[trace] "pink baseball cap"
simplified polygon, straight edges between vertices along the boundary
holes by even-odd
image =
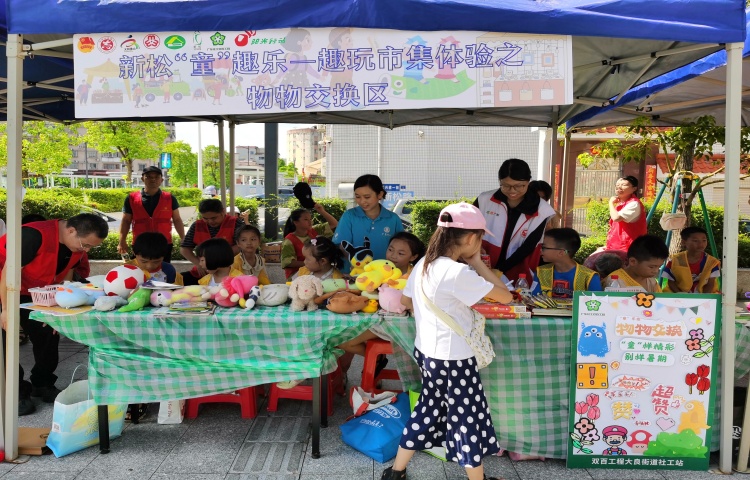
[[[437,225],[443,227],[448,227],[475,230],[483,229],[489,235],[494,237],[493,233],[486,229],[486,221],[480,210],[475,206],[465,202],[453,204],[447,206],[441,210],[439,219],[446,213],[452,217],[452,221],[446,222],[438,220]]]

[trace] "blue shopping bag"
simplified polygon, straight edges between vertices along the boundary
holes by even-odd
[[[395,403],[382,406],[359,417],[354,418],[340,426],[344,443],[379,462],[384,463],[395,457],[404,428],[410,416],[409,399],[408,393],[399,394]]]

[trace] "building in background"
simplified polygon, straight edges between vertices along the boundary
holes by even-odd
[[[235,183],[238,185],[253,185],[258,186],[263,185],[263,181],[265,174],[265,148],[254,146],[235,146],[235,153],[234,157],[235,163]],[[252,193],[256,193],[253,189]]]
[[[65,169],[60,177],[65,176],[114,177],[121,179],[126,172],[126,168],[117,152],[106,152],[102,153],[84,143],[77,145],[71,145],[72,163]],[[133,161],[133,185],[141,185],[141,172],[148,166],[158,166],[158,158],[153,159],[137,159]],[[168,135],[165,143],[175,142],[176,137],[174,122],[164,122]],[[78,135],[85,135],[85,128],[78,126]]]
[[[307,128],[295,129],[287,131],[287,161],[294,163],[296,169],[298,174],[302,175],[302,169],[308,165],[317,161],[325,157],[327,145],[325,141],[326,137],[326,128],[323,124]]]
[[[356,178],[364,174],[378,174],[388,190],[387,206],[399,198],[448,199],[466,198],[472,200],[481,192],[498,188],[498,170],[503,160],[514,157],[528,161],[535,179],[545,177],[539,168],[544,152],[546,129],[522,127],[479,127],[405,126],[390,130],[374,126],[344,125],[326,125],[324,144],[326,148],[325,172],[327,197],[353,198],[351,187]]]

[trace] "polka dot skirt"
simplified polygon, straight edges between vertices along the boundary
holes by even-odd
[[[413,412],[404,430],[400,443],[400,447],[411,450],[423,450],[438,446],[446,446],[446,458],[466,467],[479,467],[484,456],[496,454],[500,450],[474,357],[464,360],[444,360],[432,359],[423,355],[419,350],[415,349],[414,354],[422,374],[422,392]]]

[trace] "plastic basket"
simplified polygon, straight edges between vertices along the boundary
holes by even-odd
[[[57,306],[55,299],[55,295],[58,290],[58,285],[53,285],[49,286],[36,288],[30,288],[29,291],[32,301],[35,305],[48,307]]]

